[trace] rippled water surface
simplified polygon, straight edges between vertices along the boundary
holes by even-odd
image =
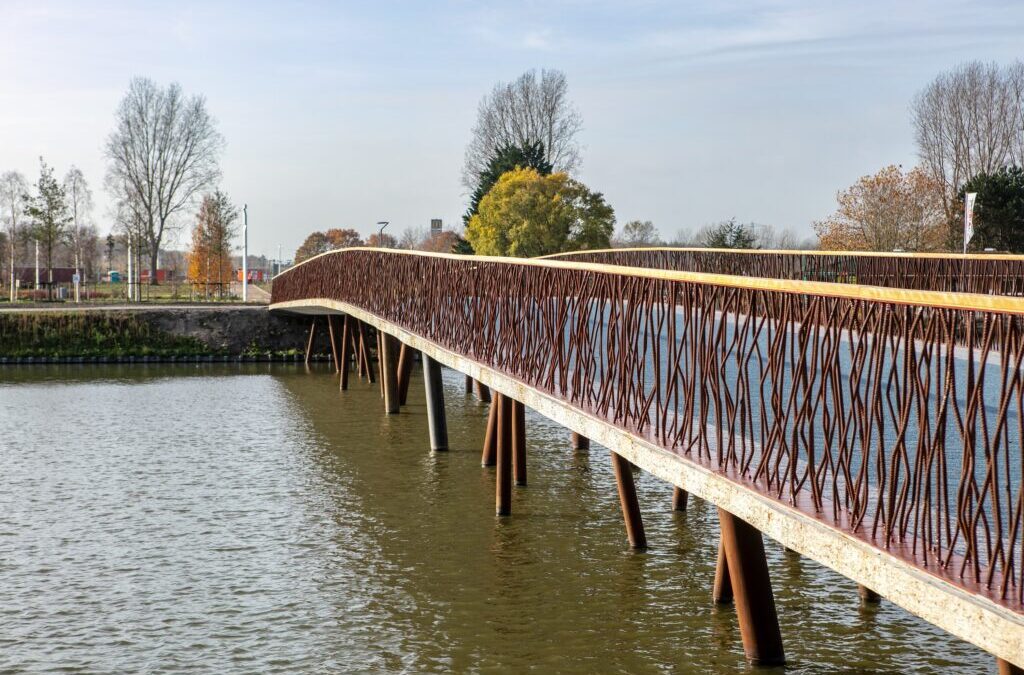
[[[746,670],[734,610],[710,603],[718,531],[714,509],[696,501],[685,515],[670,512],[671,488],[648,475],[637,477],[651,550],[638,554],[628,549],[606,450],[572,453],[565,429],[529,413],[529,486],[515,489],[512,518],[494,518],[494,470],[479,467],[486,407],[463,394],[461,375],[445,371],[451,452],[430,454],[420,379],[414,380],[409,406],[396,416],[384,416],[378,389],[354,379],[351,391],[341,393],[330,371],[281,366],[85,366],[6,368],[0,372],[0,671],[163,671],[244,672],[347,671],[733,672]],[[862,608],[854,584],[767,542],[790,672],[987,672],[993,659],[888,603]]]

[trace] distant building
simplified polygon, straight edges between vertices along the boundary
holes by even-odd
[[[15,274],[16,278],[22,287],[30,286],[35,283],[36,276],[36,268],[34,267],[15,267]],[[52,267],[52,277],[53,283],[73,283],[73,277],[75,273],[75,268],[71,267]],[[49,271],[43,267],[39,267],[39,280],[41,285],[49,284]]]
[[[431,219],[430,224],[430,232],[432,236],[439,234],[443,229],[443,223],[442,219]]]

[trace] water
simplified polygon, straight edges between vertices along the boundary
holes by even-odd
[[[528,413],[529,486],[515,489],[511,518],[494,517],[494,473],[479,466],[487,408],[462,393],[462,375],[445,370],[451,452],[430,454],[419,373],[401,415],[384,416],[378,388],[354,380],[344,393],[326,367],[209,366],[9,367],[0,372],[0,672],[251,672],[348,671],[733,672],[746,670],[734,610],[710,603],[717,539],[716,510],[694,499],[685,515],[670,512],[671,488],[646,474],[637,480],[651,550],[629,551],[606,450],[572,453],[566,429]],[[995,669],[991,657],[887,603],[861,608],[854,584],[767,541],[767,547],[789,666],[786,672],[986,672]]]

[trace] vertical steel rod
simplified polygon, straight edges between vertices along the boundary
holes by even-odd
[[[400,405],[406,405],[414,358],[416,350],[402,342],[398,362],[398,381],[399,399]]]
[[[571,442],[573,450],[580,451],[585,451],[590,449],[590,439],[576,432],[571,432]]]
[[[490,405],[482,453],[481,464],[485,467],[494,466],[497,460],[497,451],[498,433],[497,422],[498,406],[493,400]]]
[[[785,663],[783,647],[761,532],[741,519],[720,508],[719,512],[721,539],[725,553],[744,649],[748,661],[755,665],[781,665]]]
[[[310,362],[313,343],[315,334],[316,322],[315,316],[312,320],[310,327],[309,336],[306,349],[305,358],[305,364],[308,366]]]
[[[477,380],[475,384],[476,389],[478,398],[483,402],[488,403],[492,401],[491,392],[488,387]]]
[[[998,675],[1024,675],[1024,668],[1022,668],[1002,659],[996,658]]]
[[[512,401],[509,397],[499,394],[495,394],[492,406],[497,407],[497,453],[496,494],[495,503],[497,516],[511,515],[512,469]]]
[[[473,390],[473,380],[471,376],[465,375],[465,394],[471,394]]]
[[[879,594],[864,585],[858,584],[858,594],[861,600],[865,603],[875,604],[881,601]]]
[[[632,548],[637,549],[647,549],[647,544],[632,471],[628,460],[613,451],[611,455],[612,464],[616,480],[620,502],[629,541]]]
[[[340,365],[338,355],[337,345],[333,319],[333,315],[327,315],[328,330],[333,364],[335,368],[336,373],[340,373]]]
[[[341,390],[347,390],[348,384],[351,356],[352,333],[351,328],[351,319],[347,314],[342,321],[342,338],[340,362],[340,382],[339,386]]]
[[[423,369],[429,432],[432,451],[443,451],[448,449],[448,439],[441,367],[438,362],[425,353],[421,355]]]
[[[523,403],[513,400],[512,405],[512,443],[514,484],[522,486],[527,484],[526,442],[525,419],[525,407]]]

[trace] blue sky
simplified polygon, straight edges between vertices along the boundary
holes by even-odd
[[[837,190],[891,162],[910,166],[917,162],[908,108],[914,93],[942,71],[971,58],[1007,62],[1024,57],[1024,3],[1018,1],[930,2],[718,2],[604,1],[267,3],[255,2],[64,2],[0,0],[0,171],[16,169],[35,179],[41,154],[62,174],[72,162],[81,167],[98,195],[95,219],[102,232],[109,228],[102,150],[117,105],[133,75],[180,82],[186,92],[204,94],[227,142],[222,186],[236,202],[250,204],[250,250],[275,256],[280,244],[287,258],[310,230],[339,226],[371,233],[377,220],[389,220],[396,234],[406,226],[425,227],[434,216],[456,225],[466,205],[459,173],[479,100],[498,80],[509,80],[530,68],[559,68],[567,74],[571,96],[583,117],[583,163],[577,177],[607,196],[621,224],[635,218],[652,220],[666,238],[730,216],[809,234],[812,222],[831,213]]]

